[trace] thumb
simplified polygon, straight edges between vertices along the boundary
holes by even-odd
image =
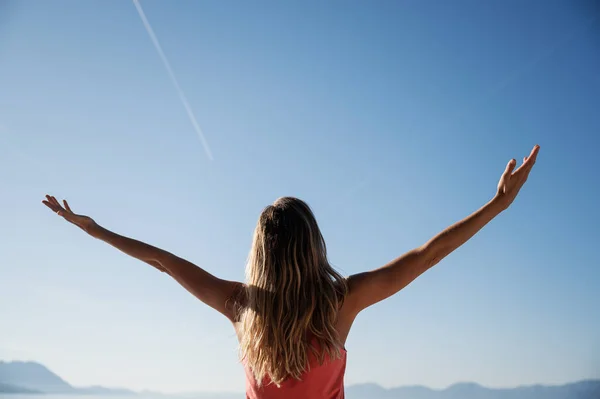
[[[512,173],[516,165],[516,161],[515,159],[511,159],[508,163],[504,172],[502,176],[504,178],[508,178]]]

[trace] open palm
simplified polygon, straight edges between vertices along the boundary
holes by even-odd
[[[59,203],[55,197],[46,194],[46,200],[42,201],[46,206],[69,222],[74,224],[82,229],[87,232],[90,228],[94,226],[95,224],[94,220],[87,216],[75,214],[71,209],[69,205],[66,200],[63,200],[64,207]]]
[[[508,207],[514,200],[527,179],[531,170],[535,163],[540,148],[537,144],[532,150],[529,156],[524,157],[522,165],[518,169],[514,170],[516,163],[516,159],[511,159],[500,179],[497,189],[497,196],[502,202],[505,207]]]

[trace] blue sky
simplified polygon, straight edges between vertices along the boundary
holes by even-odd
[[[546,1],[212,2],[143,0],[142,4],[205,135],[215,160],[210,161],[131,2],[113,1],[7,1],[0,3],[0,177],[2,182],[0,240],[0,359],[39,360],[75,385],[98,384],[167,391],[244,390],[243,370],[236,360],[236,340],[228,322],[154,269],[86,236],[48,211],[40,202],[46,192],[68,200],[76,212],[87,214],[109,229],[161,246],[224,278],[242,279],[253,228],[261,209],[281,195],[297,195],[312,205],[327,241],[331,260],[345,275],[380,266],[483,205],[493,194],[500,175],[511,156],[520,160],[538,142],[542,148],[536,167],[516,203],[470,242],[396,296],[365,311],[358,318],[349,337],[347,383],[376,382],[386,386],[413,384],[441,387],[463,380],[494,386],[563,382],[600,376],[600,271],[597,251],[600,102],[600,22],[591,2]]]

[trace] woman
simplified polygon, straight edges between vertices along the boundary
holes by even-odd
[[[343,380],[346,362],[345,342],[355,317],[364,309],[396,293],[468,240],[484,226],[511,204],[527,179],[540,149],[536,145],[519,168],[515,170],[516,160],[510,161],[500,179],[494,198],[468,217],[446,229],[421,246],[410,251],[381,268],[344,278],[334,270],[327,260],[325,243],[313,214],[307,204],[297,198],[283,197],[264,209],[257,223],[246,270],[246,283],[222,280],[195,265],[168,252],[112,232],[100,226],[89,217],[73,213],[65,199],[63,207],[53,196],[46,196],[45,205],[92,236],[108,243],[127,254],[139,259],[168,274],[199,299],[228,318],[235,328],[240,344],[240,356],[246,372],[247,398],[344,398]]]

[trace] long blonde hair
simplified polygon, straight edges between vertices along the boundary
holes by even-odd
[[[316,355],[319,362],[323,362],[325,354],[332,358],[340,358],[343,346],[335,329],[336,315],[348,291],[346,280],[328,263],[325,243],[312,211],[306,203],[294,197],[283,197],[264,209],[259,218],[254,234],[252,247],[247,262],[244,306],[240,308],[239,319],[241,329],[240,340],[240,354],[252,372],[259,386],[266,377],[278,386],[289,377],[299,380],[308,367],[309,350]],[[317,341],[319,350],[312,346],[309,337]]]

